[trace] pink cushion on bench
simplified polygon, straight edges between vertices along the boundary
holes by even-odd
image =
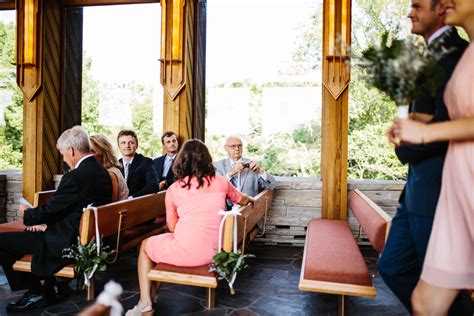
[[[361,225],[363,230],[366,234],[375,250],[381,253],[385,244],[386,228],[387,223],[380,215],[377,211],[375,211],[371,205],[359,195],[356,191],[352,191],[349,201],[349,206],[352,211]]]
[[[308,224],[306,240],[307,244],[305,266],[304,279],[341,283],[353,284],[365,286],[372,286],[372,281],[368,269],[350,229],[346,221],[339,220],[317,219],[313,219]]]
[[[214,272],[209,272],[209,265],[205,265],[196,267],[182,267],[163,263],[159,263],[152,269],[166,272],[170,272],[188,274],[209,277],[215,277],[215,276]]]
[[[0,224],[0,233],[5,232],[13,232],[24,231],[26,228],[25,224],[24,226],[23,224],[23,220],[17,220],[11,222]]]

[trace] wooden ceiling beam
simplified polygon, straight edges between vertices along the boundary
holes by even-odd
[[[131,4],[141,4],[154,3],[158,3],[161,1],[157,0],[63,0],[63,5],[68,6],[79,6],[83,7],[86,6],[107,5]]]
[[[14,10],[15,8],[15,1],[13,0],[0,0],[0,10]]]

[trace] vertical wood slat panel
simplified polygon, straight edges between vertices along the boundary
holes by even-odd
[[[193,90],[193,106],[194,110],[193,115],[193,137],[205,141],[205,77],[206,53],[206,42],[207,4],[206,0],[197,0],[195,12],[195,52]]]
[[[64,53],[63,62],[64,66],[63,77],[63,82],[62,105],[63,103],[62,131],[63,131],[81,123],[82,89],[82,70],[83,56],[82,52],[83,34],[83,8],[65,8],[64,12],[65,30],[63,35],[64,41]]]
[[[38,152],[42,157],[42,189],[49,189],[53,188],[53,178],[55,174],[59,173],[61,162],[60,156],[56,148],[56,141],[61,132],[61,38],[62,7],[57,1],[45,1],[44,6],[44,32],[43,55],[43,80],[42,103],[43,112],[42,123],[42,149]]]

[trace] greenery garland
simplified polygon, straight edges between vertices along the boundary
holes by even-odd
[[[82,244],[78,235],[77,243],[72,245],[72,246],[63,250],[63,258],[71,259],[76,263],[74,268],[77,273],[81,275],[90,276],[94,272],[98,271],[102,272],[107,269],[107,259],[109,256],[109,252],[107,252],[108,246],[102,246],[99,253],[97,251],[97,244],[94,237],[85,245]],[[103,245],[102,238],[101,236],[100,240],[100,244]],[[86,282],[83,287],[86,288]]]
[[[236,279],[238,273],[242,270],[247,267],[244,259],[256,256],[249,254],[244,255],[240,253],[220,251],[213,257],[213,261],[211,267],[209,271],[217,273],[219,280],[225,279],[228,283],[231,295],[235,295],[235,291],[233,285]]]

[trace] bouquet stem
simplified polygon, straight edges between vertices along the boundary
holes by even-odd
[[[401,119],[406,119],[408,118],[409,110],[408,112],[409,106],[407,105],[400,105],[399,104],[397,113],[398,113],[397,117]]]

